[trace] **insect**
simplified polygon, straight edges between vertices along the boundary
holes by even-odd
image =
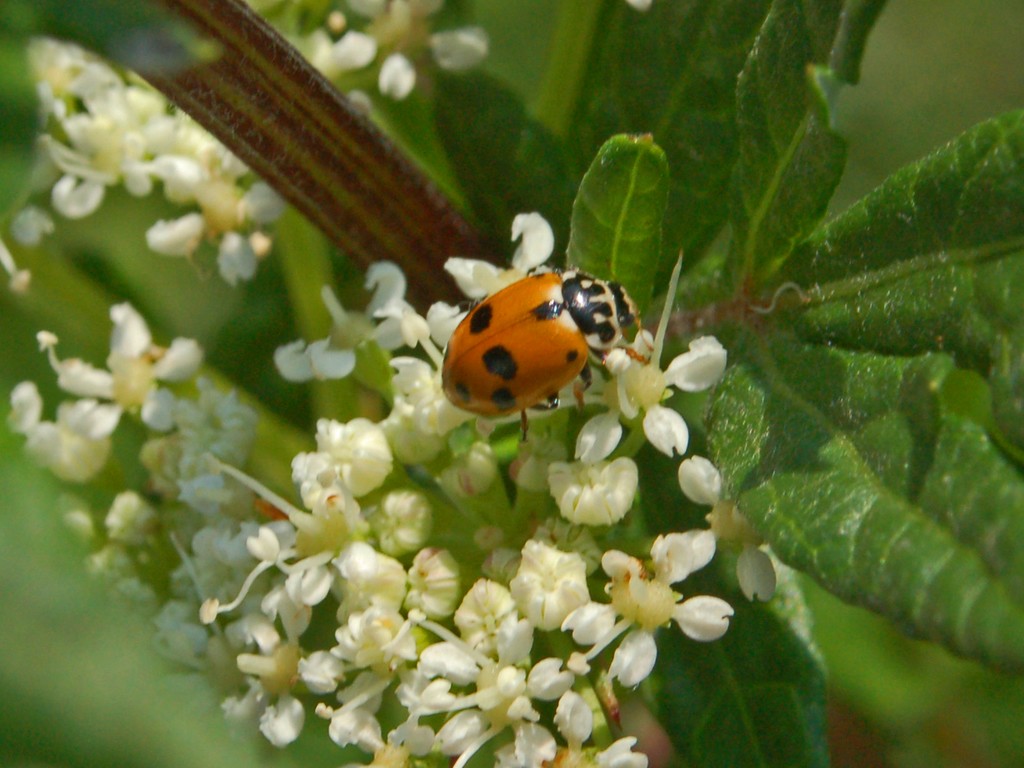
[[[636,322],[637,307],[619,283],[601,280],[577,270],[534,272],[479,302],[456,328],[446,348],[442,373],[444,393],[453,404],[477,414],[492,416],[521,412],[525,437],[527,408],[556,408],[559,390],[579,377],[578,400],[592,379],[587,360],[591,352],[601,359],[622,340],[623,329]]]

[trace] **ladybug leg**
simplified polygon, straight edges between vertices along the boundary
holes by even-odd
[[[591,386],[593,378],[592,372],[588,364],[581,371],[577,379],[574,384],[573,391],[578,408],[582,410],[584,406],[584,392]]]
[[[525,409],[521,411],[521,442],[525,443],[527,439],[528,429],[528,419],[527,412]]]
[[[628,356],[632,359],[645,365],[650,362],[650,356],[654,350],[653,345],[650,341],[649,337],[645,337],[645,345],[649,351],[647,355],[642,354],[630,346],[624,346],[622,347]]]

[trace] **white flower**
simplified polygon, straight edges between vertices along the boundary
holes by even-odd
[[[51,195],[51,201],[55,210],[70,219],[76,219],[83,218],[95,212],[103,201],[105,194],[105,186],[101,182],[90,180],[81,180],[71,175],[64,175],[53,187]]]
[[[713,505],[721,498],[722,486],[722,478],[716,467],[706,458],[699,456],[693,456],[681,462],[678,471],[678,482],[684,494],[691,500],[698,504]]]
[[[267,707],[260,717],[259,724],[260,730],[270,743],[277,747],[283,747],[293,742],[300,734],[304,724],[305,713],[301,702],[289,694],[279,697],[276,703]]]
[[[554,462],[549,465],[549,487],[563,517],[573,523],[584,525],[611,525],[622,519],[632,506],[638,483],[638,470],[633,460],[626,457],[620,457],[610,462],[601,461],[593,464]]]
[[[460,632],[463,639],[473,647],[484,653],[491,653],[495,646],[497,630],[509,615],[514,615],[516,607],[513,597],[507,588],[497,582],[479,578],[465,595],[454,615],[454,621]]]
[[[400,490],[387,493],[370,516],[369,521],[381,552],[397,557],[416,550],[425,545],[432,529],[433,514],[430,502],[424,494],[411,490]]]
[[[386,436],[379,426],[364,418],[356,418],[347,423],[343,423],[328,419],[319,419],[317,423],[317,441],[318,453],[325,457],[326,464],[356,497],[362,496],[381,486],[392,470],[393,460]],[[293,477],[298,483],[308,478],[294,476],[293,468]]]
[[[726,601],[710,596],[699,596],[680,602],[680,596],[671,587],[707,564],[714,555],[715,539],[711,531],[691,531],[658,536],[650,550],[655,569],[650,573],[639,559],[615,550],[606,551],[602,559],[602,567],[610,579],[606,589],[611,599],[611,605],[588,603],[567,616],[562,625],[562,630],[570,630],[576,643],[592,646],[585,654],[576,654],[568,661],[568,667],[577,674],[585,674],[589,669],[589,662],[618,638],[628,632],[615,651],[608,675],[629,687],[634,687],[644,680],[653,669],[657,654],[654,631],[674,620],[688,637],[702,641],[714,640],[724,634],[733,611]]]
[[[685,495],[695,503],[712,505],[713,509],[707,518],[716,537],[723,540],[738,543],[743,547],[736,564],[736,573],[741,589],[748,600],[769,601],[774,594],[777,580],[774,564],[769,554],[759,548],[763,540],[740,512],[736,504],[721,498],[723,483],[721,475],[715,466],[707,459],[699,456],[694,456],[681,463],[678,472],[679,484]]]
[[[741,589],[748,600],[769,601],[774,594],[777,584],[777,576],[774,564],[768,553],[753,544],[746,544],[737,561],[736,570],[737,576]]]
[[[711,336],[704,336],[693,340],[689,345],[689,351],[678,356],[671,362],[665,372],[668,383],[683,391],[690,392],[702,391],[710,388],[720,380],[724,372],[727,360],[727,352],[718,340]]]
[[[631,349],[615,348],[609,351],[605,359],[606,368],[614,374],[616,386],[607,390],[614,408],[628,419],[633,419],[642,412],[644,434],[654,447],[669,456],[685,453],[689,440],[688,427],[680,414],[661,404],[672,395],[672,387],[688,392],[701,391],[714,385],[723,376],[726,360],[726,351],[714,337],[702,337],[691,342],[690,351],[675,358],[664,371],[659,366],[671,308],[681,268],[681,259],[676,264],[669,282],[668,293],[656,336],[643,331],[637,334]]]
[[[113,400],[119,409],[139,410],[144,420],[152,416],[156,428],[166,428],[166,414],[158,399],[157,381],[182,381],[194,375],[202,361],[202,352],[197,343],[191,339],[178,338],[166,349],[155,346],[145,321],[131,305],[124,303],[111,307],[110,312],[113,327],[107,364],[110,371],[96,368],[78,359],[59,360],[55,350],[58,338],[46,332],[38,334],[41,348],[47,352],[51,366],[58,375],[58,385],[67,392],[80,396]]]
[[[309,343],[297,340],[277,348],[274,358],[277,367],[286,380],[299,382],[313,379],[333,379],[348,376],[355,368],[357,360],[356,351],[364,342],[375,341],[384,349],[394,349],[403,343],[400,328],[396,329],[394,320],[386,316],[374,327],[374,318],[381,319],[380,313],[387,307],[409,306],[403,301],[406,285],[405,277],[397,266],[390,262],[375,262],[366,273],[365,288],[374,291],[365,312],[346,310],[328,286],[322,288],[321,297],[332,319],[332,329],[326,338]]]
[[[450,273],[463,293],[470,298],[479,299],[494,293],[523,278],[528,272],[544,263],[551,255],[554,245],[554,235],[549,223],[538,212],[518,214],[512,222],[512,241],[521,241],[513,256],[510,268],[503,270],[488,262],[473,259],[449,258],[445,264],[445,270]]]
[[[240,280],[250,280],[256,272],[257,260],[255,252],[248,239],[235,232],[229,232],[224,235],[219,246],[217,259],[218,271],[227,284],[234,286]]]
[[[593,712],[582,696],[574,691],[567,691],[559,700],[554,717],[554,721],[560,732],[572,748],[579,749],[582,744],[590,738],[592,732],[594,719]]]
[[[291,688],[296,679],[301,650],[295,643],[283,642],[268,618],[261,615],[250,615],[236,626],[247,644],[254,644],[259,653],[240,653],[237,658],[238,670],[251,678],[250,684],[259,694],[256,701],[263,705],[259,718],[260,731],[274,746],[282,747],[292,742],[300,735],[304,722],[304,713],[301,703],[290,694]],[[277,700],[271,704],[271,697]]]
[[[559,627],[568,614],[589,601],[589,594],[586,581],[586,564],[577,553],[563,552],[543,542],[530,539],[523,547],[522,558],[517,574],[510,583],[511,593],[521,613],[539,629],[551,630]]]
[[[376,57],[378,50],[378,45],[376,39],[366,34],[353,30],[349,30],[330,47],[328,57],[323,68],[329,77],[351,70],[361,69],[369,65]]]
[[[409,589],[405,599],[405,608],[410,609],[419,609],[429,618],[435,619],[444,618],[452,615],[462,595],[460,588],[460,571],[458,563],[452,554],[446,550],[434,548],[427,548],[417,553],[408,572]]]
[[[80,218],[93,213],[104,200],[108,186],[121,185],[133,196],[149,195],[159,181],[167,201],[194,209],[151,227],[145,235],[151,250],[171,256],[190,256],[205,237],[215,241],[224,234],[242,235],[247,223],[263,224],[279,216],[282,203],[270,204],[270,189],[258,181],[245,188],[252,177],[245,166],[184,113],[173,109],[164,97],[137,78],[120,74],[101,60],[71,44],[39,39],[30,46],[30,57],[46,113],[49,132],[40,141],[61,176],[50,192],[54,209],[68,218]],[[244,251],[236,246],[221,250],[220,269],[227,279],[237,279],[251,272],[251,262],[238,263]]]
[[[464,498],[478,496],[487,492],[499,476],[497,461],[489,443],[477,441],[467,451],[456,457],[454,461],[441,472],[440,479],[441,486],[452,498]]]
[[[392,382],[401,399],[397,397],[395,409],[401,414],[394,419],[403,419],[410,428],[407,434],[398,429],[393,429],[396,444],[408,439],[424,448],[438,444],[427,436],[444,436],[456,427],[473,418],[472,414],[454,406],[445,395],[441,383],[441,377],[438,370],[422,360],[410,357],[394,357],[390,362],[396,373]]]
[[[352,542],[333,562],[340,576],[343,599],[340,611],[342,615],[348,615],[371,606],[378,606],[396,610],[402,606],[407,593],[407,576],[405,568],[399,561],[378,552],[364,542]]]
[[[354,12],[371,20],[363,33],[349,32],[326,52],[322,41],[315,45],[315,61],[329,76],[369,64],[378,53],[385,56],[379,72],[378,87],[382,94],[397,99],[404,99],[415,85],[416,73],[410,60],[419,60],[429,46],[437,65],[445,69],[463,70],[478,64],[488,53],[488,38],[481,28],[471,27],[432,34],[430,17],[443,6],[443,0],[398,0],[392,3],[381,0],[350,0],[349,5]],[[361,36],[352,42],[345,39],[356,34]]]
[[[641,753],[633,753],[632,749],[637,741],[635,737],[625,737],[616,741],[610,746],[596,756],[598,768],[648,768],[648,758]]]
[[[146,231],[146,241],[149,248],[159,254],[169,256],[179,256],[186,257],[191,256],[199,245],[205,229],[205,221],[200,213],[190,213],[173,220],[159,220]]]
[[[15,214],[11,221],[10,227],[11,235],[15,241],[24,246],[33,247],[37,246],[44,236],[54,233],[54,222],[47,212],[35,205],[28,205]]]
[[[588,420],[579,433],[577,438],[575,455],[577,459],[586,464],[592,464],[606,459],[612,452],[618,444],[622,434],[622,427],[616,412],[612,411],[602,413]]]
[[[390,677],[404,664],[417,658],[416,643],[409,624],[396,610],[375,606],[349,616],[346,623],[335,632],[338,644],[332,651],[341,659],[359,668],[372,670],[376,675]]]
[[[518,740],[520,728],[530,729],[522,736],[528,743],[544,745],[545,754],[554,748],[553,742],[534,729],[540,715],[532,701],[555,701],[570,689],[574,680],[573,673],[562,670],[562,660],[552,658],[544,659],[524,670],[533,643],[533,627],[529,621],[507,615],[495,635],[494,655],[487,654],[457,638],[444,628],[429,621],[420,622],[422,627],[439,635],[444,641],[426,647],[420,655],[419,671],[426,677],[444,681],[446,693],[450,684],[469,687],[471,691],[450,701],[435,699],[435,709],[429,710],[421,703],[423,713],[443,711],[457,712],[437,733],[437,744],[444,754],[460,756],[455,765],[463,766],[482,745],[506,728],[511,727]]]
[[[141,545],[156,531],[157,516],[155,510],[136,493],[131,491],[123,491],[116,496],[104,520],[104,525],[111,540],[130,545]]]
[[[121,414],[118,406],[102,404],[92,398],[62,403],[58,408],[56,422],[41,421],[42,401],[33,382],[22,382],[13,391],[11,397],[12,406],[11,427],[27,437],[26,449],[33,458],[60,478],[72,482],[85,482],[95,476],[106,463],[111,448],[110,435],[116,427]]]
[[[403,54],[393,53],[384,60],[381,66],[378,81],[378,87],[381,93],[396,100],[402,100],[407,97],[415,85],[416,79],[416,73],[412,64]]]
[[[479,27],[467,27],[459,29],[436,33],[431,36],[430,44],[435,61],[444,69],[455,71],[466,70],[478,65],[489,53],[489,40],[485,30]]]

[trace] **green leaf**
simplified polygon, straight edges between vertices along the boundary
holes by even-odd
[[[744,336],[729,350],[735,362],[716,392],[710,416],[712,451],[740,508],[784,561],[811,574],[836,595],[884,613],[911,634],[943,643],[954,651],[1007,669],[1024,670],[1024,550],[1020,549],[1019,512],[1024,502],[1024,479],[979,426],[943,409],[939,392],[953,365],[949,356],[934,354],[904,358],[805,345],[787,335],[764,340]]]
[[[20,40],[0,34],[0,71],[4,72],[0,80],[0,125],[4,126],[0,134],[0,215],[11,209],[26,194],[33,162],[35,138],[40,126],[38,103],[33,82],[30,76],[26,52]]]
[[[602,146],[583,179],[572,210],[572,228],[567,254],[567,263],[597,276],[621,282],[643,312],[649,303],[660,253],[662,221],[668,196],[669,172],[665,154],[648,135],[638,136],[614,136]]]
[[[664,683],[651,699],[675,747],[687,764],[702,766],[826,766],[828,762],[825,721],[825,689],[823,668],[807,641],[803,602],[794,585],[784,586],[772,606],[750,604],[738,594],[732,601],[736,612],[723,639],[704,645],[685,638],[675,627],[660,633],[657,671]]]
[[[839,75],[854,76],[866,34],[878,11],[876,2],[859,12],[846,13],[840,0],[805,2],[798,0],[775,0],[739,79],[737,94],[740,158],[734,172],[732,217],[734,232],[731,264],[735,282],[752,279],[758,285],[769,279],[822,217],[843,170],[846,152],[843,140],[834,132],[829,118],[839,76],[829,66],[840,67]],[[850,3],[856,9],[864,9],[864,3]]]
[[[728,213],[728,185],[737,150],[735,82],[769,6],[768,0],[746,0],[655,2],[647,13],[639,13],[618,0],[605,4],[605,14],[594,27],[587,73],[571,122],[570,145],[578,149],[577,162],[586,164],[608,136],[620,133],[650,133],[666,153],[673,174],[665,224],[662,274],[666,274],[681,249],[688,257],[698,255],[721,229]],[[567,74],[559,70],[548,77],[557,78],[556,89]]]
[[[948,350],[961,366],[972,368],[990,379],[997,425],[1018,448],[1024,448],[1024,381],[1020,372],[1024,355],[1024,112],[1016,112],[982,123],[923,160],[901,170],[847,212],[817,232],[795,252],[783,275],[811,289],[810,301],[795,320],[802,337],[849,347],[901,354]]]
[[[568,237],[568,224],[576,183],[569,173],[564,149],[560,142],[539,123],[528,116],[519,98],[488,76],[478,73],[440,73],[437,78],[436,109],[437,130],[455,173],[472,208],[494,241],[507,243],[512,220],[520,212],[539,211],[552,225],[558,242],[565,243]]]

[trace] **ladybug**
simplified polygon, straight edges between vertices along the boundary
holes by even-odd
[[[450,401],[460,408],[489,417],[521,411],[525,436],[526,408],[557,408],[559,391],[579,376],[581,380],[578,398],[591,379],[588,361],[590,353],[603,360],[608,351],[622,341],[623,329],[635,323],[638,308],[619,283],[601,280],[577,270],[534,272],[477,303],[457,326],[445,350],[442,372],[443,390]]]

